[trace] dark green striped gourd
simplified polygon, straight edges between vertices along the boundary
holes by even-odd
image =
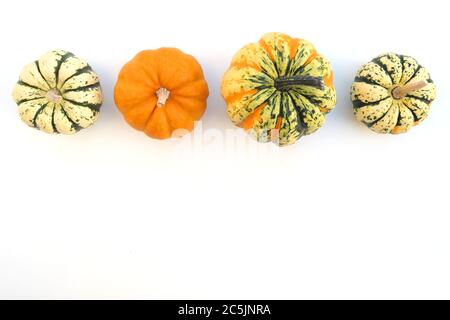
[[[290,145],[296,142],[300,137],[311,134],[318,130],[325,123],[325,116],[336,106],[336,93],[333,83],[333,73],[330,62],[323,55],[319,54],[311,43],[304,39],[294,38],[282,33],[271,32],[266,34],[257,42],[248,44],[239,50],[232,59],[230,67],[224,75],[221,87],[221,93],[227,104],[227,113],[233,123],[245,129],[260,142],[273,142],[280,146]]]
[[[13,98],[19,107],[19,113],[22,120],[28,125],[48,133],[55,133],[72,134],[84,128],[91,126],[97,119],[103,98],[98,76],[92,69],[87,62],[66,51],[60,50],[53,50],[43,55],[40,59],[25,66],[20,74],[19,79],[13,90]]]
[[[358,121],[362,122],[372,130],[378,133],[403,133],[424,120],[428,115],[430,106],[436,95],[436,87],[427,70],[412,57],[390,53],[379,56],[362,66],[358,71],[351,89],[351,99],[353,103],[354,113]]]

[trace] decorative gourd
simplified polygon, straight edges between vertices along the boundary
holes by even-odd
[[[175,48],[162,48],[155,50],[148,50],[140,52],[121,69],[115,88],[115,103],[127,122],[135,129],[142,131],[152,138],[163,139],[169,138],[173,134],[181,134],[193,129],[195,121],[201,118],[206,108],[206,100],[208,96],[208,87],[203,75],[201,67],[195,58]],[[176,132],[177,129],[184,129]]]
[[[40,59],[25,66],[20,74],[19,79],[13,90],[13,98],[18,105],[21,119],[28,125],[48,133],[55,133],[72,134],[84,128],[91,126],[97,119],[103,98],[98,77],[87,62],[66,51],[60,50],[53,50],[43,55]]]
[[[418,124],[426,118],[429,112],[430,106],[436,95],[436,88],[427,70],[411,57],[392,53],[388,53],[379,56],[361,67],[358,71],[351,89],[351,98],[357,120],[365,124],[372,130],[378,133],[403,133],[407,131],[413,126]]]
[[[227,113],[233,123],[249,131],[260,142],[272,141],[281,146],[292,144],[297,141],[300,137],[314,132],[323,125],[327,113],[333,109],[336,103],[336,95],[333,83],[333,73],[329,62],[325,57],[317,53],[313,45],[305,40],[290,37],[281,33],[267,33],[258,42],[249,44],[238,51],[231,61],[231,66],[225,74],[222,81],[221,92],[227,104]]]

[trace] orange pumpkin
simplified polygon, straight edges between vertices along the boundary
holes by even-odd
[[[207,85],[200,65],[195,58],[175,48],[161,48],[154,50],[146,50],[139,53],[130,61],[124,65],[119,74],[114,93],[115,103],[127,122],[135,129],[142,131],[152,138],[165,139],[177,133],[181,134],[193,129],[195,121],[201,118],[206,108],[206,100],[209,94]],[[178,129],[185,129],[182,131],[174,132]]]

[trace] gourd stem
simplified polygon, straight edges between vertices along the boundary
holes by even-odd
[[[157,101],[157,106],[160,107],[164,106],[166,102],[170,95],[170,91],[165,88],[161,87],[156,91]]]
[[[62,99],[62,96],[60,92],[56,89],[52,89],[48,91],[47,92],[46,96],[47,100],[48,100],[55,103],[59,103]]]
[[[324,89],[324,84],[322,78],[318,77],[308,76],[285,76],[277,78],[274,82],[274,86],[277,90],[282,91],[287,91],[293,87],[302,85],[305,86],[310,86],[322,90]]]
[[[392,91],[392,96],[396,99],[400,99],[404,98],[407,94],[413,91],[418,90],[424,87],[428,84],[427,80],[423,80],[415,82],[414,82],[406,84],[407,85],[395,87]]]

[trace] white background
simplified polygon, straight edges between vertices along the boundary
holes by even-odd
[[[448,14],[445,1],[380,1],[203,1],[16,1],[0,1],[1,58],[0,71],[0,298],[409,298],[450,298],[450,281],[449,128],[450,124]],[[319,131],[286,148],[256,143],[243,134],[229,140],[236,131],[227,117],[220,93],[220,80],[235,51],[269,31],[279,31],[309,40],[332,61],[339,103]],[[140,50],[174,45],[199,59],[209,84],[210,96],[200,132],[180,140],[156,141],[126,125],[113,102],[113,89],[119,69]],[[88,60],[100,76],[106,99],[97,124],[73,136],[51,136],[25,126],[20,120],[10,93],[22,67],[49,49],[66,49]],[[406,134],[396,136],[375,134],[354,120],[348,92],[357,67],[387,50],[410,55],[427,67],[439,90],[427,120]]]

